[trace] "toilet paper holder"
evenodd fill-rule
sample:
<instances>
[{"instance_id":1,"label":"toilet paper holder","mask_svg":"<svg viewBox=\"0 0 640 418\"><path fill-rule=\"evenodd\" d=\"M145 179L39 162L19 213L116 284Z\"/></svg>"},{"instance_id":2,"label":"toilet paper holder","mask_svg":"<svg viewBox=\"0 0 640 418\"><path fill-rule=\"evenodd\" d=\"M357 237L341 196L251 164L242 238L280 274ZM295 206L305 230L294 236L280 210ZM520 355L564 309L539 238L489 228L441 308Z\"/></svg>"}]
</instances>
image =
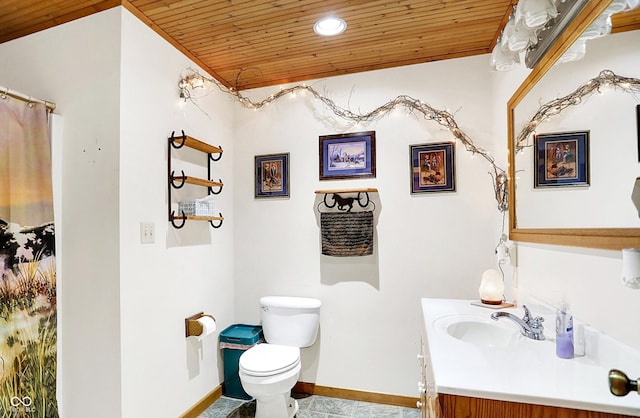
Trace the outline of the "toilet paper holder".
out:
<instances>
[{"instance_id":1,"label":"toilet paper holder","mask_svg":"<svg viewBox=\"0 0 640 418\"><path fill-rule=\"evenodd\" d=\"M203 332L203 325L197 320L203 317L209 317L215 321L215 317L213 315L207 314L203 312L198 313L193 315L185 319L185 337L194 336L200 336Z\"/></svg>"}]
</instances>

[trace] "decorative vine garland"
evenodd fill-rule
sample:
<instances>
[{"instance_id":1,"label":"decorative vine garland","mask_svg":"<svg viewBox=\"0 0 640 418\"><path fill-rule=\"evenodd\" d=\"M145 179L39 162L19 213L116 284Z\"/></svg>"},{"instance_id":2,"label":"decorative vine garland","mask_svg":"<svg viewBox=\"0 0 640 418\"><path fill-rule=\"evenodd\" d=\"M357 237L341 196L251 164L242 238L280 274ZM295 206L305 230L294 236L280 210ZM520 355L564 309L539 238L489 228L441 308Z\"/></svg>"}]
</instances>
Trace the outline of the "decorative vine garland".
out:
<instances>
[{"instance_id":1,"label":"decorative vine garland","mask_svg":"<svg viewBox=\"0 0 640 418\"><path fill-rule=\"evenodd\" d=\"M507 188L507 177L504 170L497 166L493 157L485 150L476 146L469 136L459 128L453 116L449 111L436 109L424 102L406 95L400 95L371 111L363 114L354 112L339 106L331 99L322 95L310 86L303 84L282 89L260 101L253 101L234 89L228 89L215 79L203 76L195 70L189 69L189 74L179 82L180 97L194 101L190 90L203 86L205 81L214 85L222 92L231 96L241 104L244 108L257 110L261 109L286 96L305 92L310 94L315 99L323 103L333 114L342 119L358 123L366 123L381 119L395 109L402 108L411 113L415 112L421 114L424 119L434 121L446 129L465 146L466 151L480 155L488 161L493 169L493 173L489 172L494 180L494 188L499 210L503 212L508 209Z\"/></svg>"},{"instance_id":2,"label":"decorative vine garland","mask_svg":"<svg viewBox=\"0 0 640 418\"><path fill-rule=\"evenodd\" d=\"M537 129L538 125L548 118L558 114L568 107L580 104L587 98L597 92L601 93L601 87L613 87L621 90L625 92L636 94L640 93L640 79L620 76L609 70L602 70L599 75L580 86L574 91L566 96L555 99L541 106L539 109L516 137L515 150L517 152L531 145L527 145L527 141L530 135Z\"/></svg>"}]
</instances>

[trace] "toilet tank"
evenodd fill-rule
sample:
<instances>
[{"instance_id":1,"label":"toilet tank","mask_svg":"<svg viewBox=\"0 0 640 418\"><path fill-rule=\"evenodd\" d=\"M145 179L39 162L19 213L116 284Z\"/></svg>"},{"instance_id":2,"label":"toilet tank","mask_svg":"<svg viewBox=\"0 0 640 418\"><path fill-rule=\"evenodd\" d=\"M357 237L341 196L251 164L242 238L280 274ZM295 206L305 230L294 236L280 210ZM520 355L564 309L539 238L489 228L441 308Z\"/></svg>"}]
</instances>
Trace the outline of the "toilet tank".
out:
<instances>
[{"instance_id":1,"label":"toilet tank","mask_svg":"<svg viewBox=\"0 0 640 418\"><path fill-rule=\"evenodd\" d=\"M262 327L265 339L267 343L299 347L307 347L312 345L316 340L319 324L321 301L314 298L282 296L264 296L260 300Z\"/></svg>"}]
</instances>

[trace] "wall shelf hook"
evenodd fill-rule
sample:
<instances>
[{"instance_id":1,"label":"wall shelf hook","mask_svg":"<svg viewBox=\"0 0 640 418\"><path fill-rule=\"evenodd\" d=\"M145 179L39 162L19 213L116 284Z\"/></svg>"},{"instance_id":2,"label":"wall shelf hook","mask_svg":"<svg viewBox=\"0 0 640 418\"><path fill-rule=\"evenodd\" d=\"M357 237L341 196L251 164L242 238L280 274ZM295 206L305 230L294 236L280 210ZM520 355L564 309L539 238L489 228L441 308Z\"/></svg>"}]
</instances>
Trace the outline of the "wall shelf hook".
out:
<instances>
[{"instance_id":1,"label":"wall shelf hook","mask_svg":"<svg viewBox=\"0 0 640 418\"><path fill-rule=\"evenodd\" d=\"M220 185L218 187L215 191L213 187L209 187L208 189L210 194L212 194L217 195L221 193L223 188L222 180L220 178L219 181Z\"/></svg>"},{"instance_id":2,"label":"wall shelf hook","mask_svg":"<svg viewBox=\"0 0 640 418\"><path fill-rule=\"evenodd\" d=\"M219 152L217 153L209 153L209 158L210 160L215 162L220 160L222 156L223 150L221 146L218 146L219 150Z\"/></svg>"},{"instance_id":3,"label":"wall shelf hook","mask_svg":"<svg viewBox=\"0 0 640 418\"><path fill-rule=\"evenodd\" d=\"M182 188L186 182L186 178L185 174L183 170L181 170L181 176L177 177L174 175L174 171L171 171L170 180L172 187L178 189ZM176 180L179 179L182 181L180 183L176 184L175 180Z\"/></svg>"},{"instance_id":4,"label":"wall shelf hook","mask_svg":"<svg viewBox=\"0 0 640 418\"><path fill-rule=\"evenodd\" d=\"M171 214L170 219L169 219L174 228L179 229L181 229L186 223L187 217L184 211L181 211L181 216L177 217L175 215L175 211L172 211ZM182 221L178 226L175 222L175 220L180 218Z\"/></svg>"},{"instance_id":5,"label":"wall shelf hook","mask_svg":"<svg viewBox=\"0 0 640 418\"><path fill-rule=\"evenodd\" d=\"M178 138L174 136L175 132L173 130L169 142L174 149L179 149L183 147L185 145L187 138L184 132L184 130L182 130L182 137L180 138L180 142L176 142Z\"/></svg>"},{"instance_id":6,"label":"wall shelf hook","mask_svg":"<svg viewBox=\"0 0 640 418\"><path fill-rule=\"evenodd\" d=\"M210 220L209 222L212 227L216 229L220 228L222 226L223 222L223 218L221 213L219 213L219 217L222 219L219 219L217 224L214 224L213 220Z\"/></svg>"}]
</instances>

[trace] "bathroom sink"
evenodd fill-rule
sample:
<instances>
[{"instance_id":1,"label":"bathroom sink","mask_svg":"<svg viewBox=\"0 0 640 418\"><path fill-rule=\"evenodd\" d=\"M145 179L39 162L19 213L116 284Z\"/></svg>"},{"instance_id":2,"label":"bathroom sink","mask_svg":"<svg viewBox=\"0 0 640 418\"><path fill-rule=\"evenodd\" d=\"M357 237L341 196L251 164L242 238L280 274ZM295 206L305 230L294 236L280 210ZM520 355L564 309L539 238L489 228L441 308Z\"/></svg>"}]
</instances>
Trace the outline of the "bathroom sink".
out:
<instances>
[{"instance_id":1,"label":"bathroom sink","mask_svg":"<svg viewBox=\"0 0 640 418\"><path fill-rule=\"evenodd\" d=\"M434 322L434 326L444 332L449 336L461 341L483 347L510 347L519 343L522 337L518 329L512 326L503 326L509 324L499 323L491 320L487 314L486 318L476 315L454 315L440 318Z\"/></svg>"}]
</instances>

